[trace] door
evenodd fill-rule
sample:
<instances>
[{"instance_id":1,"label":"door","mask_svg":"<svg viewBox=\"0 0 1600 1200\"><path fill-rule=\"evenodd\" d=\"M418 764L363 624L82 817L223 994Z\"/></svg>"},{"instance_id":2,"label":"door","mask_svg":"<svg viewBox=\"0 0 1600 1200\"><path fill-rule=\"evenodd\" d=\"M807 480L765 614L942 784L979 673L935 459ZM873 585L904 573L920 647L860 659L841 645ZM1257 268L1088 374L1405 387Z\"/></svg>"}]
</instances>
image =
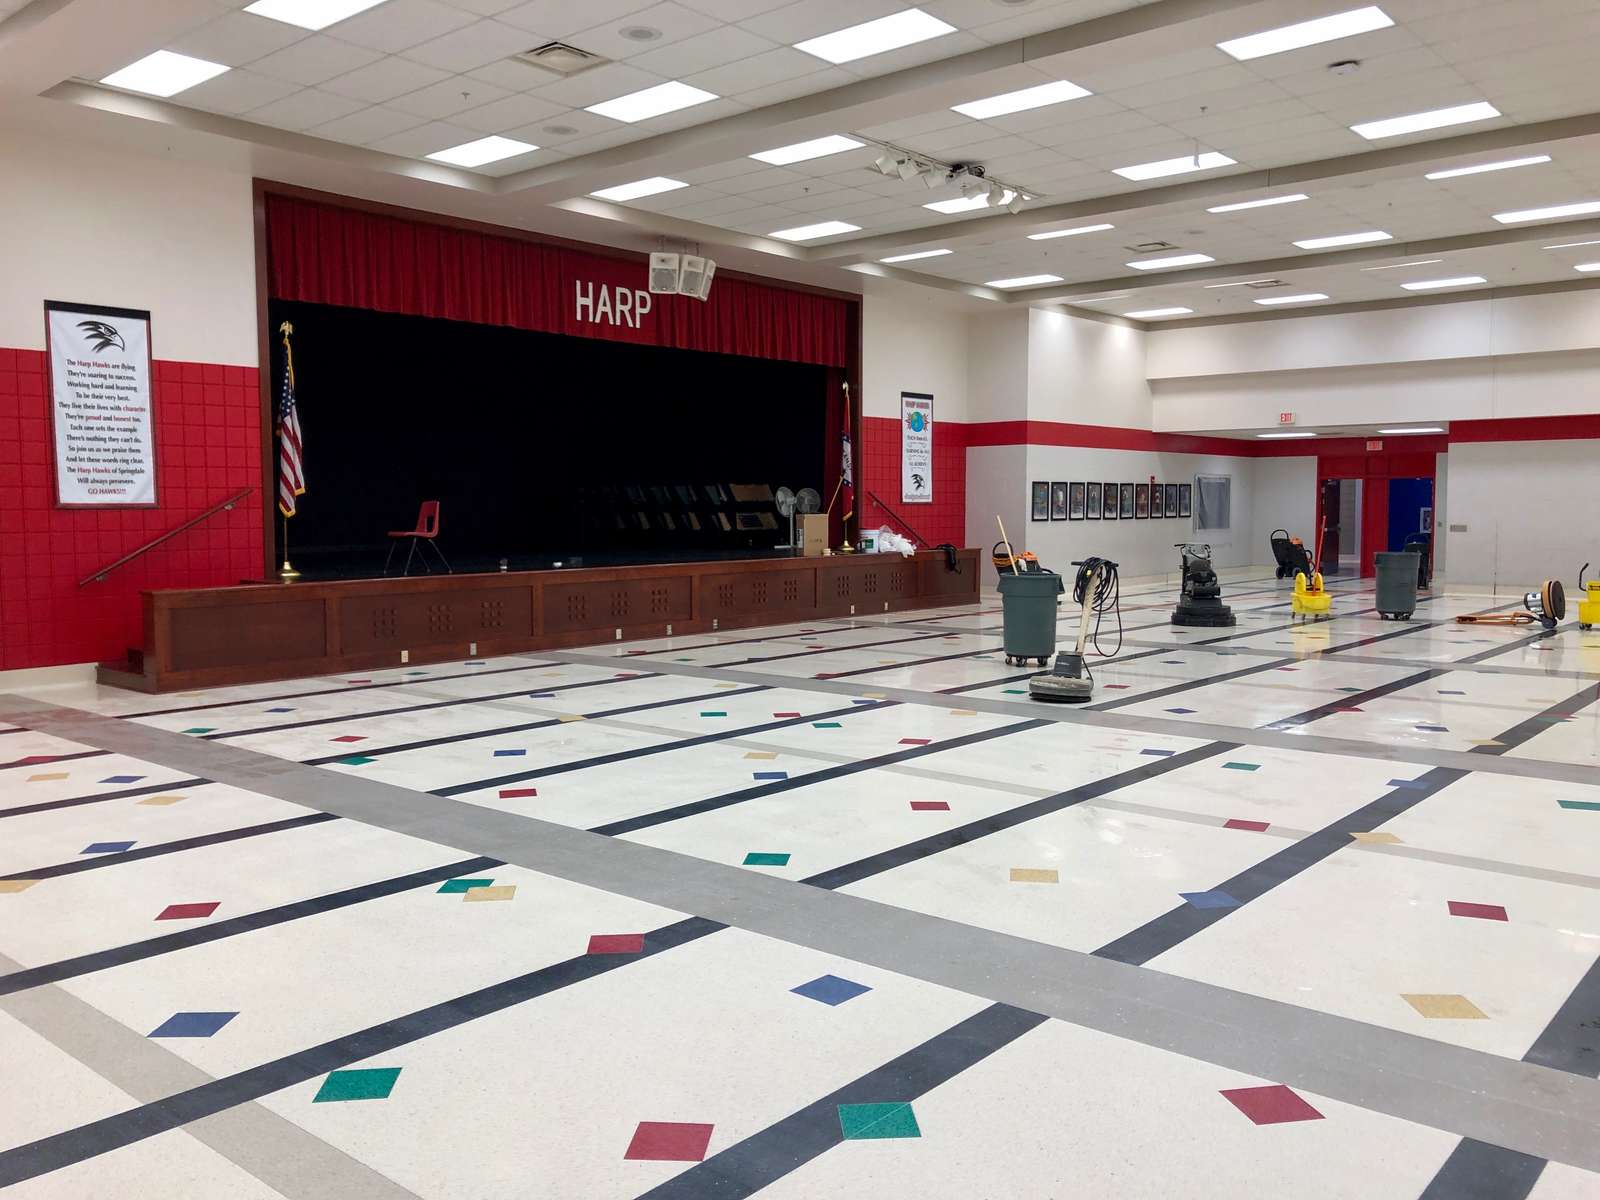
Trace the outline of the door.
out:
<instances>
[{"instance_id":1,"label":"door","mask_svg":"<svg viewBox=\"0 0 1600 1200\"><path fill-rule=\"evenodd\" d=\"M1402 551L1406 535L1427 531L1424 522L1424 509L1431 519L1435 481L1431 478L1394 478L1389 480L1389 495L1386 550Z\"/></svg>"}]
</instances>

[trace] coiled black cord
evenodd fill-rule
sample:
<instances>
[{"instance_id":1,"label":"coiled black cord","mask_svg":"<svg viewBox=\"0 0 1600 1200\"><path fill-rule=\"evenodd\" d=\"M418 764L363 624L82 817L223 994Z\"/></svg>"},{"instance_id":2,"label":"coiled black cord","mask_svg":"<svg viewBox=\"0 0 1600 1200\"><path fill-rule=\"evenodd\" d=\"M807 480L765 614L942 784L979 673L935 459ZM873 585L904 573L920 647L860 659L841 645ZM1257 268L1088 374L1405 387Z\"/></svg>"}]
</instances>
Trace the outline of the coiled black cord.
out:
<instances>
[{"instance_id":1,"label":"coiled black cord","mask_svg":"<svg viewBox=\"0 0 1600 1200\"><path fill-rule=\"evenodd\" d=\"M1074 603L1080 606L1084 604L1090 581L1098 568L1099 578L1088 600L1090 609L1096 616L1090 639L1097 654L1109 658L1121 652L1123 636L1120 608L1120 589L1119 566L1116 562L1098 557L1090 557L1076 564L1078 568L1072 591ZM1102 622L1108 612L1115 614L1117 630L1116 648L1108 655L1102 648L1099 641Z\"/></svg>"}]
</instances>

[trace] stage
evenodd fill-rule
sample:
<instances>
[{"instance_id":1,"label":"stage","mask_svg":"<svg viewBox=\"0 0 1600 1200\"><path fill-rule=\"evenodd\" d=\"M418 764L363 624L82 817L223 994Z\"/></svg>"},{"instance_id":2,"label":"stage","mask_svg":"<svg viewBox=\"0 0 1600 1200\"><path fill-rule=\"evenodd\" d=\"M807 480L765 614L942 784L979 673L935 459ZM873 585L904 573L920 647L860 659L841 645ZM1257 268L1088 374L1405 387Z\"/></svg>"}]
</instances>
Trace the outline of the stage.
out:
<instances>
[{"instance_id":1,"label":"stage","mask_svg":"<svg viewBox=\"0 0 1600 1200\"><path fill-rule=\"evenodd\" d=\"M752 558L490 573L244 584L233 587L148 591L142 594L144 646L127 664L101 665L97 676L102 684L155 693L669 636L704 634L732 628L945 606L979 600L981 552L970 548L955 551L954 571L945 552Z\"/></svg>"}]
</instances>

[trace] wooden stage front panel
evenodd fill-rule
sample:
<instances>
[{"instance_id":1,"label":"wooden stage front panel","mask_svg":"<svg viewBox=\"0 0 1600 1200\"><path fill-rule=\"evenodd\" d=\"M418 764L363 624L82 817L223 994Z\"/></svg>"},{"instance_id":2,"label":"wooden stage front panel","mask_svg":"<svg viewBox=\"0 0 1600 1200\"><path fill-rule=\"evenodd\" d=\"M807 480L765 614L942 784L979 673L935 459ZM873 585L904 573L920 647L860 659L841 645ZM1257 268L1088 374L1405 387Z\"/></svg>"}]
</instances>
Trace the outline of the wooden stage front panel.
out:
<instances>
[{"instance_id":1,"label":"wooden stage front panel","mask_svg":"<svg viewBox=\"0 0 1600 1200\"><path fill-rule=\"evenodd\" d=\"M404 651L412 664L688 634L828 617L859 615L978 602L980 551L958 550L956 572L949 571L944 553L783 558L490 574L429 576L155 591L143 594L145 639L142 669L106 665L99 672L101 683L159 692L398 666Z\"/></svg>"}]
</instances>

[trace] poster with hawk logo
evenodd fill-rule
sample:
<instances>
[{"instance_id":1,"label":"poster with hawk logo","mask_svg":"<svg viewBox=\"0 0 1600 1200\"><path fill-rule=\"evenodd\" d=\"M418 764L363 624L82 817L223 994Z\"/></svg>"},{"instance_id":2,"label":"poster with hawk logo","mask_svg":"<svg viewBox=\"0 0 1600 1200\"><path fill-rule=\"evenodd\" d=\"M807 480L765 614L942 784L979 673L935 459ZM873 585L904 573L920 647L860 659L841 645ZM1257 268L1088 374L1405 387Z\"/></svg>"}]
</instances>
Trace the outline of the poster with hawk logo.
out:
<instances>
[{"instance_id":1,"label":"poster with hawk logo","mask_svg":"<svg viewBox=\"0 0 1600 1200\"><path fill-rule=\"evenodd\" d=\"M49 301L45 302L57 505L82 507L153 506L157 503L151 380L150 312Z\"/></svg>"},{"instance_id":2,"label":"poster with hawk logo","mask_svg":"<svg viewBox=\"0 0 1600 1200\"><path fill-rule=\"evenodd\" d=\"M931 503L933 498L932 479L932 395L902 392L902 493L901 500L905 503Z\"/></svg>"}]
</instances>

